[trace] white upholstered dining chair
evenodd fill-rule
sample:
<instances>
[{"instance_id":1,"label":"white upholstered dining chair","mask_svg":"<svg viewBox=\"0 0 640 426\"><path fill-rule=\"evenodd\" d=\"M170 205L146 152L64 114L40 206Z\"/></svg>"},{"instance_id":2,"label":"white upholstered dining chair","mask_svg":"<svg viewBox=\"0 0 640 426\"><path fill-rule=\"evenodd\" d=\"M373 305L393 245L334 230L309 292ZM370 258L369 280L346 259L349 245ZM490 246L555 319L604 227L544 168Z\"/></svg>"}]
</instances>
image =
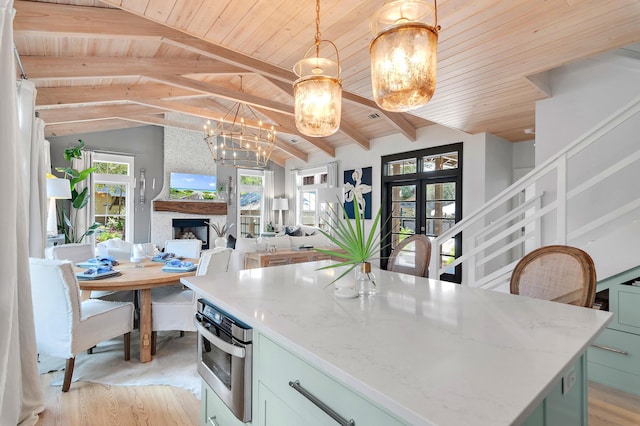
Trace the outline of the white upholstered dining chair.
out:
<instances>
[{"instance_id":1,"label":"white upholstered dining chair","mask_svg":"<svg viewBox=\"0 0 640 426\"><path fill-rule=\"evenodd\" d=\"M202 241L198 239L176 239L172 240L168 240L165 242L164 253L173 253L177 257L181 257L194 259L198 259L200 255L202 248Z\"/></svg>"},{"instance_id":2,"label":"white upholstered dining chair","mask_svg":"<svg viewBox=\"0 0 640 426\"><path fill-rule=\"evenodd\" d=\"M67 261L30 258L30 270L32 286L32 296L38 353L46 353L52 356L66 358L66 368L62 388L63 393L69 390L72 378L76 354L94 347L100 342L124 335L124 360L130 360L130 333L133 328L134 305L129 302L114 302L95 299L80 302L80 289L71 263Z\"/></svg>"},{"instance_id":3,"label":"white upholstered dining chair","mask_svg":"<svg viewBox=\"0 0 640 426\"><path fill-rule=\"evenodd\" d=\"M152 330L151 353L156 355L157 331L165 331L180 330L182 335L184 331L196 331L193 322L193 318L196 311L196 304L197 298L195 292L189 289L173 286L168 286L152 289ZM218 272L227 272L232 249L228 248L215 248L202 252L196 273L197 276L207 275Z\"/></svg>"},{"instance_id":4,"label":"white upholstered dining chair","mask_svg":"<svg viewBox=\"0 0 640 426\"><path fill-rule=\"evenodd\" d=\"M68 260L74 263L83 262L95 257L95 251L92 244L84 243L74 243L72 244L68 244L58 245L50 248L51 259L60 260Z\"/></svg>"}]
</instances>

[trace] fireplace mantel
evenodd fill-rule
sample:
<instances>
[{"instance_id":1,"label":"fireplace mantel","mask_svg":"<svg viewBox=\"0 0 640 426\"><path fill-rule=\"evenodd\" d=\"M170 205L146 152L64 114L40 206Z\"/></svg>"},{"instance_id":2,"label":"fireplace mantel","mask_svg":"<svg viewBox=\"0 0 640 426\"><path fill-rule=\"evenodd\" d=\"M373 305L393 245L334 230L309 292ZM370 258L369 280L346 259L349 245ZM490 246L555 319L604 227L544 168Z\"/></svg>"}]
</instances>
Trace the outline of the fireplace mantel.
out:
<instances>
[{"instance_id":1,"label":"fireplace mantel","mask_svg":"<svg viewBox=\"0 0 640 426\"><path fill-rule=\"evenodd\" d=\"M165 212L174 212L190 214L211 215L227 215L227 202L197 201L169 201L157 200L153 202L154 207L154 211Z\"/></svg>"}]
</instances>

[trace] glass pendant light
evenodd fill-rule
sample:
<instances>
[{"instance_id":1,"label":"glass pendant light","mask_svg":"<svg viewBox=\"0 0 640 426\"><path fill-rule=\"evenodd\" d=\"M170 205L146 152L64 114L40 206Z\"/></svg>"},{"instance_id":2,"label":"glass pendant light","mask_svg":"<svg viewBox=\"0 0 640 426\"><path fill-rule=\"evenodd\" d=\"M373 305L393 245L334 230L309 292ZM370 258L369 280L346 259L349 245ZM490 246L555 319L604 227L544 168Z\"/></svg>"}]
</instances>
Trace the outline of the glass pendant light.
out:
<instances>
[{"instance_id":1,"label":"glass pendant light","mask_svg":"<svg viewBox=\"0 0 640 426\"><path fill-rule=\"evenodd\" d=\"M370 45L372 89L375 102L384 110L397 112L410 111L426 104L434 95L436 80L437 46L439 27L437 23L437 6L435 0L433 6L421 0L400 0L387 3L377 11L371 22L371 30L375 35ZM432 13L434 17L434 26L419 22Z\"/></svg>"},{"instance_id":2,"label":"glass pendant light","mask_svg":"<svg viewBox=\"0 0 640 426\"><path fill-rule=\"evenodd\" d=\"M314 46L308 50L303 59L296 63L293 70L299 78L293 83L294 95L294 107L296 127L304 135L314 137L322 137L334 134L340 126L341 112L342 83L339 77L340 72L339 57L337 47L330 41L321 39L319 28L320 20L320 0L316 0L316 30ZM320 46L322 42L330 44L335 50L337 61L319 57ZM315 57L306 57L315 47Z\"/></svg>"}]
</instances>

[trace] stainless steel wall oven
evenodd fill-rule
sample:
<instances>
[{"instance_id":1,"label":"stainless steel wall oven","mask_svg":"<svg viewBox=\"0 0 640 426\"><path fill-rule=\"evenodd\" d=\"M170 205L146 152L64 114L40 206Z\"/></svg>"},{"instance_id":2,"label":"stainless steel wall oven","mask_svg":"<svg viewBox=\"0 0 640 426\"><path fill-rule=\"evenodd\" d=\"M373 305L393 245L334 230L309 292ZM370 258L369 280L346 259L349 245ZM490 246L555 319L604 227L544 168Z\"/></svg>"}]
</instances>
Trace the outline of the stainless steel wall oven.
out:
<instances>
[{"instance_id":1,"label":"stainless steel wall oven","mask_svg":"<svg viewBox=\"0 0 640 426\"><path fill-rule=\"evenodd\" d=\"M250 422L252 417L251 406L252 382L252 329L217 307L205 299L199 299L197 312L194 319L195 324L198 331L198 351L197 370L203 379L234 414L239 419L244 422Z\"/></svg>"}]
</instances>

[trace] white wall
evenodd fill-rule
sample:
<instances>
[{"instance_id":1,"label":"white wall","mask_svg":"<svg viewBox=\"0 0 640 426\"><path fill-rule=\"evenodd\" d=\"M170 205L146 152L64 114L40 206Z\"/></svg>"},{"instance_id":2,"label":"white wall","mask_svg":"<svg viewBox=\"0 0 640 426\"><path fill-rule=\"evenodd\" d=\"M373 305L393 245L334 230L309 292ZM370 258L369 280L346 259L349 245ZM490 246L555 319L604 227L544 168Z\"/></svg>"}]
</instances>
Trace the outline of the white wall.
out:
<instances>
[{"instance_id":1,"label":"white wall","mask_svg":"<svg viewBox=\"0 0 640 426\"><path fill-rule=\"evenodd\" d=\"M482 134L472 135L438 125L434 125L418 129L416 142L411 142L400 133L371 140L369 152L354 144L336 149L336 158L332 158L323 153L312 155L307 163L295 159L287 161L286 185L288 197L292 197L289 170L325 164L331 161L339 160L339 181L342 181L343 171L355 168L372 166L372 210L375 214L380 207L381 191L381 175L380 164L382 156L455 143L463 142L463 216L479 208L485 202L487 191L499 191L496 185L504 186L511 183L502 178L489 182L489 190L485 178L488 171L486 152L487 139L492 147L494 158L509 159L505 161L491 161L490 167L493 173L497 173L501 176L511 176L511 144L491 135ZM365 226L370 227L372 220L367 220ZM463 253L466 248L463 240ZM463 269L463 281L466 274ZM499 153L502 148L505 153Z\"/></svg>"},{"instance_id":2,"label":"white wall","mask_svg":"<svg viewBox=\"0 0 640 426\"><path fill-rule=\"evenodd\" d=\"M609 53L562 67L549 73L553 97L536 102L536 165L541 164L625 105L640 95L640 60ZM640 244L640 229L637 219L638 213L637 209L569 243L584 249L594 258L599 280L638 265L637 248ZM592 217L604 216L617 206L640 198L640 169L636 164L623 170L616 179L570 202L567 229L575 229ZM579 154L569 165L568 181L583 182L608 167L624 159L639 148L640 116L620 126L602 142ZM555 193L555 188L549 187L550 193ZM545 238L551 237L545 231Z\"/></svg>"}]
</instances>

